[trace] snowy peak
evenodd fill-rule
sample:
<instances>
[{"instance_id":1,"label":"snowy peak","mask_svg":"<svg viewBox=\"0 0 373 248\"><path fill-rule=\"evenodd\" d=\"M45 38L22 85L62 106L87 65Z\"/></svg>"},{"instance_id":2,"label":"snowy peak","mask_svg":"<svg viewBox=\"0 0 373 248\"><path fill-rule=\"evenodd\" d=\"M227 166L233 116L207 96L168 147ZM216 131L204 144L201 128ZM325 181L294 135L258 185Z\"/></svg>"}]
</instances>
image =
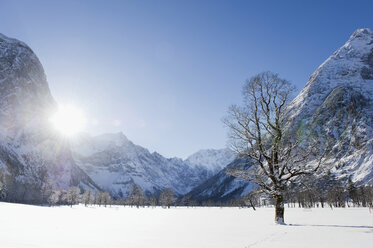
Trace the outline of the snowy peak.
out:
<instances>
[{"instance_id":1,"label":"snowy peak","mask_svg":"<svg viewBox=\"0 0 373 248\"><path fill-rule=\"evenodd\" d=\"M99 140L100 142L111 143L115 144L117 146L121 146L130 142L127 138L122 132L117 132L119 133L109 133L100 135L96 137L96 140Z\"/></svg>"},{"instance_id":2,"label":"snowy peak","mask_svg":"<svg viewBox=\"0 0 373 248\"><path fill-rule=\"evenodd\" d=\"M373 171L371 167L373 159L373 151L372 147L373 141L373 31L369 29L359 29L351 35L349 40L323 63L318 68L313 74L305 87L289 106L286 113L290 132L294 132L306 139L313 138L323 145L328 140L331 146L331 150L327 155L333 170L343 179L351 175L353 180L361 182L372 181Z\"/></svg>"},{"instance_id":3,"label":"snowy peak","mask_svg":"<svg viewBox=\"0 0 373 248\"><path fill-rule=\"evenodd\" d=\"M214 172L216 172L222 170L223 168L234 160L235 156L230 150L226 149L204 149L195 153L188 157L185 161L188 164L192 167L202 167Z\"/></svg>"},{"instance_id":4,"label":"snowy peak","mask_svg":"<svg viewBox=\"0 0 373 248\"><path fill-rule=\"evenodd\" d=\"M370 44L368 43L371 41L373 34L373 30L372 30L368 28L364 28L362 29L358 29L351 35L349 39L346 43L346 45L352 42L360 42L361 44L357 46L362 49L366 49L363 47ZM356 46L355 47L356 49Z\"/></svg>"},{"instance_id":5,"label":"snowy peak","mask_svg":"<svg viewBox=\"0 0 373 248\"><path fill-rule=\"evenodd\" d=\"M176 194L184 194L218 172L222 168L228 164L233 160L233 155L226 150L203 150L193 155L186 160L178 158L166 158L156 152L150 153L146 148L136 145L129 140L121 133L115 134L106 134L94 137L87 135L82 135L71 142L75 160L80 167L103 189L110 191L114 196L121 197L128 195L132 185L135 184L139 186L148 194L156 194L164 189L169 188L173 189Z\"/></svg>"},{"instance_id":6,"label":"snowy peak","mask_svg":"<svg viewBox=\"0 0 373 248\"><path fill-rule=\"evenodd\" d=\"M304 89L300 93L291 103L288 108L288 113L291 113L290 118L297 116L301 118L304 116L310 116L317 108L333 89L340 86L353 88L355 90L360 92L368 99L372 99L373 93L373 31L369 29L359 29L352 34L349 40L323 63L318 68L312 75Z\"/></svg>"},{"instance_id":7,"label":"snowy peak","mask_svg":"<svg viewBox=\"0 0 373 248\"><path fill-rule=\"evenodd\" d=\"M71 145L74 151L80 155L85 157L93 155L93 154L118 148L118 147L122 147L135 146L132 142L128 140L126 136L121 132L117 133L112 133L104 134L92 137L89 134L83 133L79 135L71 140Z\"/></svg>"}]
</instances>

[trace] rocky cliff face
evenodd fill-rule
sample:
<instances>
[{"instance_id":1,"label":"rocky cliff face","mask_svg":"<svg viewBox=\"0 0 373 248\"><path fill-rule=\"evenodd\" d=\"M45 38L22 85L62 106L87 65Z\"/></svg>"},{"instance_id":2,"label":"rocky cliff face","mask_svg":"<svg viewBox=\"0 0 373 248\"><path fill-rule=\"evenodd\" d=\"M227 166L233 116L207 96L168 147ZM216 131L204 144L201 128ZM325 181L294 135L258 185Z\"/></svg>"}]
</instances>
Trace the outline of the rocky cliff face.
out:
<instances>
[{"instance_id":1,"label":"rocky cliff face","mask_svg":"<svg viewBox=\"0 0 373 248\"><path fill-rule=\"evenodd\" d=\"M342 179L351 176L353 181L360 183L373 183L373 31L369 29L360 29L355 32L346 43L324 62L313 74L305 87L289 106L287 112L289 129L290 133L300 135L302 140L312 138L318 140L321 145L328 142L329 146L326 155L328 165L326 169L330 170Z\"/></svg>"},{"instance_id":2,"label":"rocky cliff face","mask_svg":"<svg viewBox=\"0 0 373 248\"><path fill-rule=\"evenodd\" d=\"M45 183L52 183L55 188L66 188L72 185L80 185L84 187L95 187L94 184L86 174L76 166L71 156L69 148L66 142L56 134L50 125L49 118L55 109L56 104L51 95L43 68L33 51L24 43L0 34L0 179L6 186L10 200L25 201L40 201L40 191Z\"/></svg>"},{"instance_id":3,"label":"rocky cliff face","mask_svg":"<svg viewBox=\"0 0 373 248\"><path fill-rule=\"evenodd\" d=\"M216 174L223 165L221 163L229 163L234 159L233 155L225 150L215 150L201 151L193 155L189 159L185 160L177 158L166 158L156 152L151 153L146 149L133 143L122 133L106 134L93 137L86 135L82 135L74 140L72 143L74 157L78 165L102 188L108 191L113 195L117 197L126 197L131 191L132 185L136 184L142 188L147 195L156 194L167 188L171 188L176 194L180 195L185 194L211 176Z\"/></svg>"},{"instance_id":4,"label":"rocky cliff face","mask_svg":"<svg viewBox=\"0 0 373 248\"><path fill-rule=\"evenodd\" d=\"M287 135L297 136L302 140L316 139L321 148L328 144L326 151L324 169L319 171L319 176L328 172L332 173L338 179L346 181L349 177L358 184L373 183L373 31L369 29L361 29L356 31L344 45L330 56L312 75L304 88L299 94L289 105L286 110L287 126ZM224 170L192 191L189 195L194 200L210 199L223 201L236 198L243 195L252 188L252 184L238 180L226 175ZM229 166L241 166L239 159Z\"/></svg>"}]
</instances>

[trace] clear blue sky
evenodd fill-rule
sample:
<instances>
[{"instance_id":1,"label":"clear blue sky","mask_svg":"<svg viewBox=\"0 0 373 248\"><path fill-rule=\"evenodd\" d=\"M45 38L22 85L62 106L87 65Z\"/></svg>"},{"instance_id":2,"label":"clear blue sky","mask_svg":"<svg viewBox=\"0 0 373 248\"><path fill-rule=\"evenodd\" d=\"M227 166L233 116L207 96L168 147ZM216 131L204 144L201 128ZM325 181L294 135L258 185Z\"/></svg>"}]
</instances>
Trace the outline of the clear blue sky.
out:
<instances>
[{"instance_id":1,"label":"clear blue sky","mask_svg":"<svg viewBox=\"0 0 373 248\"><path fill-rule=\"evenodd\" d=\"M73 103L85 111L87 116L97 121L87 126L87 131L93 134L122 131L134 142L169 157L175 156L184 157L202 148L223 148L226 143L226 133L221 120L230 104L239 103L241 99L241 86L245 79L259 72L270 70L291 81L300 89L305 85L310 75L326 58L346 41L355 29L366 27L373 28L373 1L151 1L6 1L0 0L0 33L25 41L35 52L43 64L53 96L60 103Z\"/></svg>"}]
</instances>

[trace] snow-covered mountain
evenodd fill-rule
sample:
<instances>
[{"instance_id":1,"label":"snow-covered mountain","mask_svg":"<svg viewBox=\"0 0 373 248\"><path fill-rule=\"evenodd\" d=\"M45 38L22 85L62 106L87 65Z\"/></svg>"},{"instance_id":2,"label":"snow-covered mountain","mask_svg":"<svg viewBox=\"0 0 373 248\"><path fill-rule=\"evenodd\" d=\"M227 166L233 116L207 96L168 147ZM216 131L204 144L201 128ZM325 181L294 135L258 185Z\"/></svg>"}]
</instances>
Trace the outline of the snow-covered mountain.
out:
<instances>
[{"instance_id":1,"label":"snow-covered mountain","mask_svg":"<svg viewBox=\"0 0 373 248\"><path fill-rule=\"evenodd\" d=\"M183 198L201 202L205 201L210 200L218 202L225 202L234 199L238 198L245 195L251 191L255 185L244 180L239 178L236 178L227 174L227 170L231 169L238 168L242 170L247 170L252 165L246 161L248 160L237 158L216 174L201 184L194 188L187 194Z\"/></svg>"},{"instance_id":2,"label":"snow-covered mountain","mask_svg":"<svg viewBox=\"0 0 373 248\"><path fill-rule=\"evenodd\" d=\"M72 146L74 157L78 165L102 188L111 192L114 196L121 197L127 196L134 184L140 186L147 194L151 194L159 192L167 188L173 189L176 194L184 194L218 172L224 166L231 162L234 158L232 154L225 150L203 150L194 154L185 160L178 158L166 158L155 152L151 153L146 149L133 143L122 133L116 133L114 134L106 134L93 137L86 134L81 135L72 141Z\"/></svg>"},{"instance_id":3,"label":"snow-covered mountain","mask_svg":"<svg viewBox=\"0 0 373 248\"><path fill-rule=\"evenodd\" d=\"M126 196L129 192L131 185L136 184L143 188L148 194L156 193L166 188L171 188L180 195L190 192L189 196L194 199L203 199L228 200L242 195L250 191L253 185L226 175L224 167L230 163L229 167L245 166L241 159L233 160L234 156L226 150L201 150L184 160L177 158L166 158L161 155L134 144L121 133L96 136L82 135L71 143L72 147L51 128L49 118L56 108L56 103L51 95L42 65L29 47L20 41L0 35L0 182L5 183L8 193L13 200L26 201L39 201L40 192L47 182L51 182L57 188L66 188L72 185L78 185L84 188L101 188L109 191L116 196ZM305 87L286 109L288 135L296 135L301 139L317 139L320 145L332 144L325 156L328 164L323 168L342 180L351 177L356 183L373 183L373 31L369 29L360 29L355 32L346 43L324 62L313 74Z\"/></svg>"},{"instance_id":4,"label":"snow-covered mountain","mask_svg":"<svg viewBox=\"0 0 373 248\"><path fill-rule=\"evenodd\" d=\"M287 113L290 132L299 134L304 139L314 138L318 140L321 145L328 142L331 146L326 155L327 161L330 165L328 169L340 178L352 177L352 180L361 183L373 183L373 31L369 29L360 29L353 33L349 40L323 63L313 74L304 88L292 102L287 109Z\"/></svg>"},{"instance_id":5,"label":"snow-covered mountain","mask_svg":"<svg viewBox=\"0 0 373 248\"><path fill-rule=\"evenodd\" d=\"M40 192L44 185L50 182L57 188L66 188L72 185L79 185L83 187L95 187L94 183L80 168L76 166L71 156L69 148L65 141L56 134L50 125L49 118L55 109L56 104L50 92L43 68L33 51L24 43L0 34L0 180L5 185L10 200L24 201L40 201Z\"/></svg>"},{"instance_id":6,"label":"snow-covered mountain","mask_svg":"<svg viewBox=\"0 0 373 248\"><path fill-rule=\"evenodd\" d=\"M193 168L198 167L204 168L209 171L213 174L215 174L221 170L234 160L235 156L236 155L229 150L227 149L203 149L189 156L185 161L187 164Z\"/></svg>"},{"instance_id":7,"label":"snow-covered mountain","mask_svg":"<svg viewBox=\"0 0 373 248\"><path fill-rule=\"evenodd\" d=\"M349 40L339 49L335 52L313 73L305 87L286 109L287 125L287 135L297 135L301 139L316 139L322 147L326 143L331 144L325 156L325 165L320 173L329 171L339 179L344 180L351 176L352 180L358 183L373 183L373 31L369 29L360 29L353 33ZM241 196L251 189L252 185L229 176L223 170L203 184L192 190L188 196L196 200L208 199L219 200L228 200ZM242 161L237 160L227 167L242 166Z\"/></svg>"},{"instance_id":8,"label":"snow-covered mountain","mask_svg":"<svg viewBox=\"0 0 373 248\"><path fill-rule=\"evenodd\" d=\"M117 196L123 196L127 195L131 185L136 184L140 186L148 193L154 193L170 187L178 194L184 194L217 172L225 165L233 160L233 156L224 150L204 150L192 155L187 161L177 158L166 158L155 152L151 153L146 149L131 142L122 134L107 134L94 137L82 135L72 143L74 154L74 158L71 152L69 142L60 136L51 125L50 118L55 111L57 105L50 92L43 68L33 51L24 43L0 34L0 183L5 185L9 200L13 200L25 202L35 202L40 201L41 191L45 190L46 186L61 189L65 189L74 185L83 188L99 189L98 185ZM94 180L87 175L88 173Z\"/></svg>"}]
</instances>

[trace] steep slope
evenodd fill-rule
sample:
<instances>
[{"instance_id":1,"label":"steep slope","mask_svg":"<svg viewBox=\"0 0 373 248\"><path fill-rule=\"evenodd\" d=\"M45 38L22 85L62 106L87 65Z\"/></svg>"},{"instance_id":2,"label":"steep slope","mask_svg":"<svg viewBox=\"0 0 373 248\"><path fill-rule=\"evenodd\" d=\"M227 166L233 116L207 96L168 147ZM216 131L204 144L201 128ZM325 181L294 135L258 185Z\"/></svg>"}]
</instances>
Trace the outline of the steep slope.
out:
<instances>
[{"instance_id":1,"label":"steep slope","mask_svg":"<svg viewBox=\"0 0 373 248\"><path fill-rule=\"evenodd\" d=\"M306 86L288 107L287 112L290 133L300 135L300 139L308 139L312 138L318 140L320 144L330 144L326 156L330 165L327 169L329 169L342 179L351 176L353 181L360 183L373 183L373 55L373 31L369 29L360 29L353 34L348 41L322 64L311 77Z\"/></svg>"},{"instance_id":2,"label":"steep slope","mask_svg":"<svg viewBox=\"0 0 373 248\"><path fill-rule=\"evenodd\" d=\"M194 188L187 194L183 197L186 199L192 200L200 202L210 200L218 202L225 202L234 199L238 198L245 195L251 191L255 187L255 184L250 183L242 179L231 176L227 174L227 170L234 169L238 168L244 170L248 170L251 165L247 160L241 159L236 159L215 175L211 177L205 181L201 184Z\"/></svg>"},{"instance_id":3,"label":"steep slope","mask_svg":"<svg viewBox=\"0 0 373 248\"><path fill-rule=\"evenodd\" d=\"M373 184L373 31L369 29L360 29L355 32L346 43L331 56L313 73L305 87L286 109L287 127L287 135L295 135L302 140L316 139L321 147L325 147L329 143L325 157L326 162L320 175L329 171L342 181L351 176L352 180L359 184L368 183ZM243 182L226 175L225 170L223 170L190 192L189 197L195 200L209 199L223 201L239 197L252 188L252 183ZM241 161L237 160L229 166L239 166ZM229 192L237 192L232 194Z\"/></svg>"},{"instance_id":4,"label":"steep slope","mask_svg":"<svg viewBox=\"0 0 373 248\"><path fill-rule=\"evenodd\" d=\"M0 179L6 186L9 200L24 201L40 201L40 191L47 182L52 184L57 188L66 188L72 185L80 185L86 187L94 187L94 184L85 173L76 166L71 156L69 148L65 141L59 137L50 126L48 119L56 107L56 103L52 98L42 66L33 51L24 43L0 34Z\"/></svg>"},{"instance_id":5,"label":"steep slope","mask_svg":"<svg viewBox=\"0 0 373 248\"><path fill-rule=\"evenodd\" d=\"M75 159L78 164L100 187L111 192L114 196L121 197L125 197L130 193L132 185L136 184L142 188L147 194L152 194L157 193L167 188L173 189L176 194L184 194L208 178L216 173L218 169L222 167L222 163L233 161L232 155L225 150L216 150L202 151L194 155L186 161L178 158L166 158L156 152L151 153L146 149L131 142L121 133L115 134L106 134L94 137L87 135L82 135L74 140L72 143ZM215 159L222 159L218 163Z\"/></svg>"}]
</instances>

